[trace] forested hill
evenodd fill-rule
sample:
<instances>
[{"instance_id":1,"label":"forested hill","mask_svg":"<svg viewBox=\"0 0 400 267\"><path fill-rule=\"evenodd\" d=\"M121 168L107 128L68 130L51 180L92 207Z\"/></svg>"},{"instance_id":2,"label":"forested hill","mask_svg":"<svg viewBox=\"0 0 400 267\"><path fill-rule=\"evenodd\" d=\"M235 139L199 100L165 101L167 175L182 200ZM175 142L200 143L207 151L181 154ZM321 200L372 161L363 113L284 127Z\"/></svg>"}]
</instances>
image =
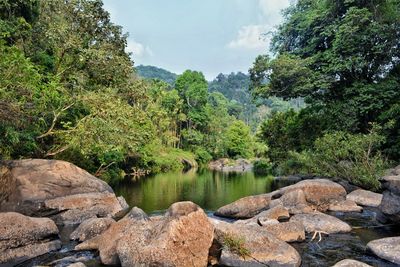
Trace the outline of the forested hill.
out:
<instances>
[{"instance_id":1,"label":"forested hill","mask_svg":"<svg viewBox=\"0 0 400 267\"><path fill-rule=\"evenodd\" d=\"M148 79L158 79L166 82L171 85L175 85L174 84L178 75L169 71L166 70L158 67L152 66L151 66L140 65L135 68L138 75L143 78Z\"/></svg>"}]
</instances>

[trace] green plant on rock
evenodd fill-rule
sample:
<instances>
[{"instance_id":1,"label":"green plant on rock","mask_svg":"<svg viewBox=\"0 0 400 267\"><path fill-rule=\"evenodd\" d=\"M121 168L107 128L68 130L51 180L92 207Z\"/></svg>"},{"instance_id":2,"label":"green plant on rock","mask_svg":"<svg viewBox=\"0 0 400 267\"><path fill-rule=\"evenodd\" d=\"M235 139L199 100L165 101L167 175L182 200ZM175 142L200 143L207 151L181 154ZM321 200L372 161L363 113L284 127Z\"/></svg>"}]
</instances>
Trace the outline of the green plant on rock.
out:
<instances>
[{"instance_id":1,"label":"green plant on rock","mask_svg":"<svg viewBox=\"0 0 400 267\"><path fill-rule=\"evenodd\" d=\"M251 252L250 251L245 245L245 238L240 236L237 236L233 234L229 233L224 233L223 236L223 247L230 251L230 252L239 256L243 258L244 259L251 256Z\"/></svg>"}]
</instances>

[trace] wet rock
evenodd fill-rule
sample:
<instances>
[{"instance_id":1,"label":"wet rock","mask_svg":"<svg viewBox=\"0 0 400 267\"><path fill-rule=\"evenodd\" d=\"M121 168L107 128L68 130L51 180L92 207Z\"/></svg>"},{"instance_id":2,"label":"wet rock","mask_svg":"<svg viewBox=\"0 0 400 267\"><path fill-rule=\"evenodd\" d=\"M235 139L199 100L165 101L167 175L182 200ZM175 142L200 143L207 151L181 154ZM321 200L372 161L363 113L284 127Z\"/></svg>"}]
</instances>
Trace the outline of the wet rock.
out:
<instances>
[{"instance_id":1,"label":"wet rock","mask_svg":"<svg viewBox=\"0 0 400 267\"><path fill-rule=\"evenodd\" d=\"M351 226L337 218L326 214L320 213L312 213L310 214L298 214L291 217L290 222L293 222L302 224L308 233L312 233L316 231L320 231L325 232L329 234L333 233L348 232L352 230Z\"/></svg>"},{"instance_id":2,"label":"wet rock","mask_svg":"<svg viewBox=\"0 0 400 267\"><path fill-rule=\"evenodd\" d=\"M353 201L359 205L366 206L377 207L381 204L382 198L382 194L375 193L370 191L359 189L354 191L347 195L347 200L349 200Z\"/></svg>"},{"instance_id":3,"label":"wet rock","mask_svg":"<svg viewBox=\"0 0 400 267\"><path fill-rule=\"evenodd\" d=\"M346 195L346 191L343 186L339 184L326 179L313 179L311 180L304 180L290 186L282 188L280 191L284 195L291 191L302 190L304 194L307 203L320 211L324 211L328 209L329 204L335 201L345 200Z\"/></svg>"},{"instance_id":4,"label":"wet rock","mask_svg":"<svg viewBox=\"0 0 400 267\"><path fill-rule=\"evenodd\" d=\"M109 218L93 218L88 220L87 220L80 224L78 228L73 231L70 236L71 241L72 240L78 240L81 242L92 238L100 234L106 230L107 230L110 225L115 222L113 219Z\"/></svg>"},{"instance_id":5,"label":"wet rock","mask_svg":"<svg viewBox=\"0 0 400 267\"><path fill-rule=\"evenodd\" d=\"M122 266L155 266L161 264L165 266L207 266L209 250L212 244L213 238L213 227L203 210L192 202L179 202L172 205L168 210L163 219L155 222L142 220L134 225L131 225L125 236L120 239L117 246L117 250Z\"/></svg>"},{"instance_id":6,"label":"wet rock","mask_svg":"<svg viewBox=\"0 0 400 267\"><path fill-rule=\"evenodd\" d=\"M335 203L331 203L329 206L329 211L342 212L362 212L363 208L357 205L354 201L350 200L347 200L338 202Z\"/></svg>"},{"instance_id":7,"label":"wet rock","mask_svg":"<svg viewBox=\"0 0 400 267\"><path fill-rule=\"evenodd\" d=\"M53 239L58 238L58 229L53 221L47 218L32 218L18 213L10 212L0 213L0 264L14 265L29 259L42 255L51 251L59 249L61 246L61 242Z\"/></svg>"},{"instance_id":8,"label":"wet rock","mask_svg":"<svg viewBox=\"0 0 400 267\"><path fill-rule=\"evenodd\" d=\"M286 242L294 242L301 241L305 240L305 230L303 225L299 223L289 222L284 222L282 223L266 225L263 227L273 235L279 239Z\"/></svg>"},{"instance_id":9,"label":"wet rock","mask_svg":"<svg viewBox=\"0 0 400 267\"><path fill-rule=\"evenodd\" d=\"M49 211L44 210L43 202L46 200L70 195L86 193L98 193L100 192L113 193L112 189L104 182L72 164L64 161L35 159L9 161L7 165L8 171L4 171L2 175L7 175L9 182L5 185L9 188L7 198L1 204L0 211L14 211L30 216L35 215L39 216L44 215Z\"/></svg>"},{"instance_id":10,"label":"wet rock","mask_svg":"<svg viewBox=\"0 0 400 267\"><path fill-rule=\"evenodd\" d=\"M123 209L119 201L113 193L86 193L84 194L78 194L47 200L44 203L45 208L53 211L56 213L53 217L57 224L78 224L90 218L103 217L112 217L119 213Z\"/></svg>"},{"instance_id":11,"label":"wet rock","mask_svg":"<svg viewBox=\"0 0 400 267\"><path fill-rule=\"evenodd\" d=\"M388 237L390 238L385 238L372 241L367 244L367 248L373 252L376 255L381 258L394 263L400 265L400 237Z\"/></svg>"},{"instance_id":12,"label":"wet rock","mask_svg":"<svg viewBox=\"0 0 400 267\"><path fill-rule=\"evenodd\" d=\"M391 221L400 222L400 195L397 195L389 191L385 191L383 194L383 198L380 206L379 207L380 209Z\"/></svg>"},{"instance_id":13,"label":"wet rock","mask_svg":"<svg viewBox=\"0 0 400 267\"><path fill-rule=\"evenodd\" d=\"M256 228L244 225L236 225L213 219L210 219L215 227L215 237L218 242L224 246L219 260L219 265L230 266L269 266L273 267L278 266L300 266L301 260L299 253L292 247L288 244L278 239L262 227ZM229 247L230 243L235 243L242 247L242 250L246 251L245 255L238 255L238 253L233 247Z\"/></svg>"},{"instance_id":14,"label":"wet rock","mask_svg":"<svg viewBox=\"0 0 400 267\"><path fill-rule=\"evenodd\" d=\"M269 208L269 204L273 195L278 192L273 192L271 193L258 195L245 197L238 200L234 202L224 206L218 209L214 214L218 216L231 218L242 219L250 218L265 210Z\"/></svg>"},{"instance_id":15,"label":"wet rock","mask_svg":"<svg viewBox=\"0 0 400 267\"><path fill-rule=\"evenodd\" d=\"M350 259L346 259L337 263L333 266L331 267L373 267L369 265L362 262Z\"/></svg>"}]
</instances>

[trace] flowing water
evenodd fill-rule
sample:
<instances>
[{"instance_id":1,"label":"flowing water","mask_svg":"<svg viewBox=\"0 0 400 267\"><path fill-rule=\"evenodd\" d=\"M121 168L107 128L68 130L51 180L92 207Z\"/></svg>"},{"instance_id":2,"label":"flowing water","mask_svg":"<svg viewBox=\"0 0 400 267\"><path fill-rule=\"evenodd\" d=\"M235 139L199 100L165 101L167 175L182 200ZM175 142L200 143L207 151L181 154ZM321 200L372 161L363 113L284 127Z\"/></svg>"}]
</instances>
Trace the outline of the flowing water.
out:
<instances>
[{"instance_id":1,"label":"flowing water","mask_svg":"<svg viewBox=\"0 0 400 267\"><path fill-rule=\"evenodd\" d=\"M277 189L299 181L294 179L284 180L274 178L270 176L257 176L253 172L235 173L224 173L205 170L196 171L192 170L185 173L167 173L119 184L113 188L116 194L124 196L131 207L137 206L150 214L158 214L168 208L172 203L180 201L193 201L204 209L210 215L217 209L242 197L252 195L270 192ZM310 241L311 237L309 234L305 242L291 244L298 250L302 258L302 266L316 266L320 267L331 266L342 259L349 258L359 260L377 267L392 267L396 265L380 259L366 251L366 245L369 241L385 237L400 235L400 226L384 226L376 219L378 212L372 209L366 209L361 213L335 213L331 214L347 222L355 228L351 233L341 234L333 234L329 236L324 236L320 242ZM45 255L29 263L25 263L19 266L30 266L50 264L51 266L62 267L66 266L75 259L81 259L88 267L97 267L101 265L97 256L91 252L84 252L76 253L71 248L75 245L68 240L69 233L74 229L63 229L66 233L62 234L65 238L62 252Z\"/></svg>"}]
</instances>

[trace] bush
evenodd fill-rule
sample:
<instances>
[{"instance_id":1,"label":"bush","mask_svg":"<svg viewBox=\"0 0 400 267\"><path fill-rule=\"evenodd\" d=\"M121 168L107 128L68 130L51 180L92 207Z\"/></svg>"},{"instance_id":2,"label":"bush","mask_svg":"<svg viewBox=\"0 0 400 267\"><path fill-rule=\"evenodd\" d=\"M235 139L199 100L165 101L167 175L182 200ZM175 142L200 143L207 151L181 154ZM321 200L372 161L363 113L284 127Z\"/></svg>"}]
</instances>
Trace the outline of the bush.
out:
<instances>
[{"instance_id":1,"label":"bush","mask_svg":"<svg viewBox=\"0 0 400 267\"><path fill-rule=\"evenodd\" d=\"M268 159L260 159L256 161L255 160L253 169L256 174L268 174L272 173L273 165Z\"/></svg>"},{"instance_id":2,"label":"bush","mask_svg":"<svg viewBox=\"0 0 400 267\"><path fill-rule=\"evenodd\" d=\"M383 175L384 171L387 167L387 163L385 159L377 149L384 139L375 129L368 134L352 134L344 132L335 132L327 134L315 141L314 149L297 153L290 153L290 159L296 166L300 172L313 173L317 175L344 178L355 184L364 188L375 190L380 188L379 178Z\"/></svg>"}]
</instances>

